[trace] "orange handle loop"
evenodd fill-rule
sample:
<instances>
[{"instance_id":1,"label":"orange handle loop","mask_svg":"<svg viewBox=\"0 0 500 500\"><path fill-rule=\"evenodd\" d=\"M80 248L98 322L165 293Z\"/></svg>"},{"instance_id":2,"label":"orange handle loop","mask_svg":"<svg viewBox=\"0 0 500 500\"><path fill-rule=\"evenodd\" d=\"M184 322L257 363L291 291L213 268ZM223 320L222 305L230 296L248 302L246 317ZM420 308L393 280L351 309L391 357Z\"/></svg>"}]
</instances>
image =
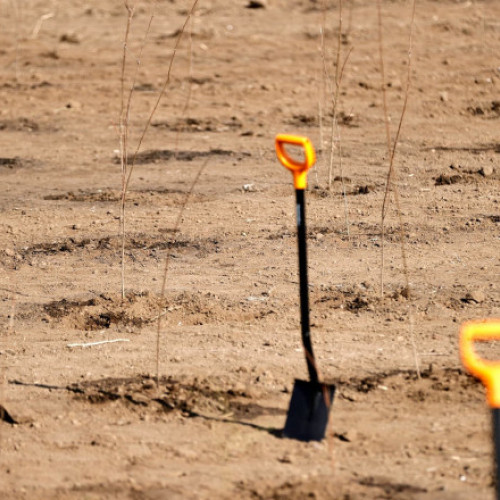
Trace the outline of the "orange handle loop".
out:
<instances>
[{"instance_id":1,"label":"orange handle loop","mask_svg":"<svg viewBox=\"0 0 500 500\"><path fill-rule=\"evenodd\" d=\"M283 134L279 134L275 139L276 153L279 160L282 164L284 166L292 172L294 179L294 183L295 189L305 190L307 187L307 172L312 167L316 160L315 152L311 141L306 137ZM304 149L304 162L299 162L291 158L284 149L285 144L300 146Z\"/></svg>"},{"instance_id":2,"label":"orange handle loop","mask_svg":"<svg viewBox=\"0 0 500 500\"><path fill-rule=\"evenodd\" d=\"M460 351L463 364L473 375L480 379L487 389L487 396L490 407L495 408L500 408L500 361L493 361L482 359L478 356L474 349L473 345L475 341L491 341L500 340L500 319L489 319L487 320L467 322L462 325L460 333Z\"/></svg>"}]
</instances>

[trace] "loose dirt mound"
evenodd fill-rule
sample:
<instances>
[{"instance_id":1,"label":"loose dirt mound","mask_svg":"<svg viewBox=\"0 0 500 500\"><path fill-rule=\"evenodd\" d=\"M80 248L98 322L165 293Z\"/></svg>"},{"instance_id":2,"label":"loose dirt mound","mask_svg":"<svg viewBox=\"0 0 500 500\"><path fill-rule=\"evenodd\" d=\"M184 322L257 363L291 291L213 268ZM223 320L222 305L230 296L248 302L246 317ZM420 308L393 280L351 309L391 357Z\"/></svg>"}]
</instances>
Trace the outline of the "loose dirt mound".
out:
<instances>
[{"instance_id":1,"label":"loose dirt mound","mask_svg":"<svg viewBox=\"0 0 500 500\"><path fill-rule=\"evenodd\" d=\"M167 294L164 299L148 292L138 293L129 292L124 299L119 295L103 295L94 298L81 300L62 300L51 302L42 306L42 310L45 315L45 320L51 323L55 319L55 325L62 323L69 327L81 330L99 330L104 328L128 326L141 329L144 325L156 324L159 316L165 317L165 321L174 325L196 325L211 324L244 319L249 320L259 319L274 313L265 302L245 299L236 301L210 293L194 293L184 292Z\"/></svg>"},{"instance_id":2,"label":"loose dirt mound","mask_svg":"<svg viewBox=\"0 0 500 500\"><path fill-rule=\"evenodd\" d=\"M236 421L242 419L251 420L263 415L284 415L285 411L279 408L262 406L252 401L252 392L242 387L225 388L221 382L208 379L203 380L183 378L183 380L178 380L171 377L161 377L157 383L156 379L150 376L141 376L130 378L111 378L68 385L68 391L75 393L76 397L94 404L101 404L114 401L120 401L131 411L140 410L143 415L145 411L155 414L174 411L180 411L185 417L221 418L232 419Z\"/></svg>"},{"instance_id":3,"label":"loose dirt mound","mask_svg":"<svg viewBox=\"0 0 500 500\"><path fill-rule=\"evenodd\" d=\"M166 189L161 190L154 190L132 191L127 192L126 200L136 206L144 204L153 205L159 204L170 207L178 207L183 205L189 195L189 203L196 203L206 201L210 198L206 196L198 193L186 193L180 190ZM90 202L104 202L115 203L121 201L123 195L120 191L108 189L94 191L88 191L68 192L60 194L53 194L44 196L44 200L55 201L68 201L85 203Z\"/></svg>"}]
</instances>

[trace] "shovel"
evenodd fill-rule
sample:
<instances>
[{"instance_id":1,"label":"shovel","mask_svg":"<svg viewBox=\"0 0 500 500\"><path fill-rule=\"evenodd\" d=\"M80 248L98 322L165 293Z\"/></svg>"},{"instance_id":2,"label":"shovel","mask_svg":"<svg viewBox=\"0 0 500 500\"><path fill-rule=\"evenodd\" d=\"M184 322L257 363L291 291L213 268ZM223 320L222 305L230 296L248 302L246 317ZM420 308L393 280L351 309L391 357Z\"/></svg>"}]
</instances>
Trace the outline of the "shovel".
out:
<instances>
[{"instance_id":1,"label":"shovel","mask_svg":"<svg viewBox=\"0 0 500 500\"><path fill-rule=\"evenodd\" d=\"M500 500L500 361L493 361L481 359L474 350L473 345L475 341L500 341L500 319L488 319L490 320L477 321L464 323L461 328L460 337L460 350L463 363L470 373L479 378L486 387L488 403L492 410L495 469L496 499Z\"/></svg>"},{"instance_id":2,"label":"shovel","mask_svg":"<svg viewBox=\"0 0 500 500\"><path fill-rule=\"evenodd\" d=\"M292 172L296 194L300 290L301 328L302 341L309 377L308 381L296 379L293 390L283 436L302 441L320 441L324 438L328 422L330 408L333 401L335 386L320 383L310 335L306 235L305 200L305 190L307 186L307 173L315 161L315 153L312 145L308 138L281 134L276 137L276 151L279 161ZM304 161L299 162L289 156L284 145L303 147Z\"/></svg>"}]
</instances>

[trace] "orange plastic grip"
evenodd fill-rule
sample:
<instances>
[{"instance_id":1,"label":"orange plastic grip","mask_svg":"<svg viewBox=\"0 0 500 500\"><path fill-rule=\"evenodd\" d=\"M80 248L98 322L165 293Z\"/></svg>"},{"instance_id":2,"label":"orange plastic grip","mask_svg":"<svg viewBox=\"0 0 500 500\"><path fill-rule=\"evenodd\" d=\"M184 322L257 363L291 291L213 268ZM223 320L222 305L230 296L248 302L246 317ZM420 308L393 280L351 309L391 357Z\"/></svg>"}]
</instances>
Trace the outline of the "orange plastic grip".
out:
<instances>
[{"instance_id":1,"label":"orange plastic grip","mask_svg":"<svg viewBox=\"0 0 500 500\"><path fill-rule=\"evenodd\" d=\"M500 340L500 319L490 319L486 320L468 322L463 324L460 331L460 351L463 364L473 375L480 379L487 389L487 396L490 407L495 408L500 408L500 361L493 361L482 359L478 356L474 349L473 345L475 341L489 341Z\"/></svg>"},{"instance_id":2,"label":"orange plastic grip","mask_svg":"<svg viewBox=\"0 0 500 500\"><path fill-rule=\"evenodd\" d=\"M295 189L305 190L307 186L307 172L312 167L316 160L315 152L311 141L306 137L283 134L279 134L275 139L276 153L279 160L282 164L284 166L292 172L294 180ZM285 144L300 146L304 149L304 162L298 162L290 157L285 150Z\"/></svg>"}]
</instances>

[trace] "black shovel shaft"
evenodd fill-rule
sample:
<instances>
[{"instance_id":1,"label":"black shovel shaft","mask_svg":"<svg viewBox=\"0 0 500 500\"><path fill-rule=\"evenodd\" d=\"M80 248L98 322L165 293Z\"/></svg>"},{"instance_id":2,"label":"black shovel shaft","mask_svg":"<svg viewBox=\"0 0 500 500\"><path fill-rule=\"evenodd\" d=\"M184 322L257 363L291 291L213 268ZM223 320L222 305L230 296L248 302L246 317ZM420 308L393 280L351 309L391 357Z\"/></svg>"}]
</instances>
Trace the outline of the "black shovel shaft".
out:
<instances>
[{"instance_id":1,"label":"black shovel shaft","mask_svg":"<svg viewBox=\"0 0 500 500\"><path fill-rule=\"evenodd\" d=\"M496 491L496 499L500 500L500 408L492 408L493 426L493 437L494 443L495 463L494 468Z\"/></svg>"},{"instance_id":2,"label":"black shovel shaft","mask_svg":"<svg viewBox=\"0 0 500 500\"><path fill-rule=\"evenodd\" d=\"M301 333L303 346L305 350L307 366L311 382L317 383L319 380L311 341L310 330L309 307L307 260L306 226L305 207L305 191L300 189L296 189L297 215L298 243L299 265L300 290L301 326Z\"/></svg>"}]
</instances>

